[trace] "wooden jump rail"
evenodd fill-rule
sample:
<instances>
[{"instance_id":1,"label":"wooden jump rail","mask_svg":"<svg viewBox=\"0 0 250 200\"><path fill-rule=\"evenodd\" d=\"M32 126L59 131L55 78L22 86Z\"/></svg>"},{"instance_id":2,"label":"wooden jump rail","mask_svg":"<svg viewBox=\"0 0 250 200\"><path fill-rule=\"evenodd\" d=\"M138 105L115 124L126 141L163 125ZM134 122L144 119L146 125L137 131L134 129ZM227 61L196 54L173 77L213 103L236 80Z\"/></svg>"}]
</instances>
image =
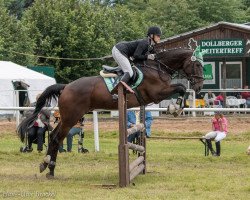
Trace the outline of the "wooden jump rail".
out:
<instances>
[{"instance_id":1,"label":"wooden jump rail","mask_svg":"<svg viewBox=\"0 0 250 200\"><path fill-rule=\"evenodd\" d=\"M118 99L119 121L119 144L118 148L119 156L119 186L124 187L128 186L135 177L141 173L146 174L146 141L144 124L145 120L145 107L141 105L140 112L140 124L137 125L131 128L127 129L127 92L133 93L125 83L121 82L118 86ZM140 131L139 145L127 142L127 136L133 134ZM129 164L129 149L131 149L138 152L138 158Z\"/></svg>"},{"instance_id":2,"label":"wooden jump rail","mask_svg":"<svg viewBox=\"0 0 250 200\"><path fill-rule=\"evenodd\" d=\"M207 156L209 155L209 152L208 147L206 141L207 140L203 137L168 137L156 136L152 136L154 137L150 137L150 139L155 139L164 140L162 139L171 140L184 140L197 139L201 141L203 143L204 147L204 155Z\"/></svg>"}]
</instances>

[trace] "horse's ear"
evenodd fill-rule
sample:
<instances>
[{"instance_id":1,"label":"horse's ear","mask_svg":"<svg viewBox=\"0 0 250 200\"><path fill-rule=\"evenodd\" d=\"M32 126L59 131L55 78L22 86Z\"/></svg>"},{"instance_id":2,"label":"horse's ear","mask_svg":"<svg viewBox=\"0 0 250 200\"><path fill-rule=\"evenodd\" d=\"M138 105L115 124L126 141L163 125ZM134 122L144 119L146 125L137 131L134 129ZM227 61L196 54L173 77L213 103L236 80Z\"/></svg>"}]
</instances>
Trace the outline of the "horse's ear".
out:
<instances>
[{"instance_id":1,"label":"horse's ear","mask_svg":"<svg viewBox=\"0 0 250 200\"><path fill-rule=\"evenodd\" d=\"M194 60L198 60L201 64L203 66L204 66L203 59L203 55L207 53L206 52L202 52L200 46L196 46L198 47L194 50L193 55L191 58L192 61L192 57L197 58Z\"/></svg>"}]
</instances>

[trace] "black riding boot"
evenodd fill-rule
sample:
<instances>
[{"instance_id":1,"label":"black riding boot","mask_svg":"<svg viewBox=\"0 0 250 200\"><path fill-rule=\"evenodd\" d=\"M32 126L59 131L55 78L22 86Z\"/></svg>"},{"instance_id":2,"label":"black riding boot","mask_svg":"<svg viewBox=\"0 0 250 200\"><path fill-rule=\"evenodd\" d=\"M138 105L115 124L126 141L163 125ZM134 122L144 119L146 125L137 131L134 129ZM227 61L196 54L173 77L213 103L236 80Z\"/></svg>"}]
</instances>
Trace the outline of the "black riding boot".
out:
<instances>
[{"instance_id":1,"label":"black riding boot","mask_svg":"<svg viewBox=\"0 0 250 200\"><path fill-rule=\"evenodd\" d=\"M126 83L128 83L130 79L130 76L128 72L125 72L120 81L122 81Z\"/></svg>"},{"instance_id":2,"label":"black riding boot","mask_svg":"<svg viewBox=\"0 0 250 200\"><path fill-rule=\"evenodd\" d=\"M208 148L211 152L212 155L215 156L216 156L216 153L213 149L212 144L210 139L206 139L207 144Z\"/></svg>"},{"instance_id":3,"label":"black riding boot","mask_svg":"<svg viewBox=\"0 0 250 200\"><path fill-rule=\"evenodd\" d=\"M125 82L127 85L130 79L130 76L128 72L125 72L121 78L120 81ZM118 82L116 86L115 84L115 86L111 92L111 94L115 93L116 89L117 91L117 85L120 83Z\"/></svg>"},{"instance_id":4,"label":"black riding boot","mask_svg":"<svg viewBox=\"0 0 250 200\"><path fill-rule=\"evenodd\" d=\"M216 145L216 152L217 156L221 156L220 155L221 150L220 141L219 141L215 143Z\"/></svg>"}]
</instances>

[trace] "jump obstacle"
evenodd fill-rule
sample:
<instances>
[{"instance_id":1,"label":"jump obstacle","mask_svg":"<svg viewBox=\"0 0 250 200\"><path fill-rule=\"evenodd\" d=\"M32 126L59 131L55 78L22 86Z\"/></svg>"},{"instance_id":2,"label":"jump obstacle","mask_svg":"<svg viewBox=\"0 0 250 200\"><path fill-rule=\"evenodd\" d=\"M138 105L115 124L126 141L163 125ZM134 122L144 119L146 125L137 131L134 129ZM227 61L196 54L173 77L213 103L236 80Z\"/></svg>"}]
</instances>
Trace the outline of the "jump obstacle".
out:
<instances>
[{"instance_id":1,"label":"jump obstacle","mask_svg":"<svg viewBox=\"0 0 250 200\"><path fill-rule=\"evenodd\" d=\"M204 155L207 156L209 155L209 151L206 140L204 137L166 137L156 136L152 136L154 137L150 137L150 139L154 139L165 140L163 139L170 140L194 140L192 139L196 140L197 139L201 141L204 146Z\"/></svg>"},{"instance_id":2,"label":"jump obstacle","mask_svg":"<svg viewBox=\"0 0 250 200\"><path fill-rule=\"evenodd\" d=\"M134 93L124 82L120 82L118 86L118 99L119 121L119 144L118 148L119 162L119 186L124 187L128 186L135 177L141 173L144 174L146 173L146 148L145 123L145 106L140 106L140 124L137 125L131 128L127 129L127 92ZM139 131L140 133L138 144L135 144L127 142L127 137L132 134L133 134ZM129 149L136 151L138 156L133 162L129 163Z\"/></svg>"}]
</instances>

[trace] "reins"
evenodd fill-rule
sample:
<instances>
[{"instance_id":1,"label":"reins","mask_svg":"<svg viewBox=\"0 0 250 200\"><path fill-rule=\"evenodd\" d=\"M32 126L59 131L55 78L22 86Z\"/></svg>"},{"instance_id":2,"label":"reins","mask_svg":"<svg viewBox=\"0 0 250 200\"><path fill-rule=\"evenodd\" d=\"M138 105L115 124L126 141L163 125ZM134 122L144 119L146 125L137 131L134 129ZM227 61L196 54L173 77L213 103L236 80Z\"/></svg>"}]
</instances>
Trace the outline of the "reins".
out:
<instances>
[{"instance_id":1,"label":"reins","mask_svg":"<svg viewBox=\"0 0 250 200\"><path fill-rule=\"evenodd\" d=\"M162 62L158 59L155 59L155 63L156 62L159 64L158 67L156 68L149 66L144 63L144 65L148 67L149 68L153 69L164 74L168 73L169 76L170 74L171 79L176 78L172 76L174 75L172 74L177 74L177 72L180 76L180 78L185 78L191 82L189 83L193 86L202 81L204 81L204 78L195 74L194 67L194 62L196 62L191 60L189 61L193 62L192 69L192 73L190 77L185 74L181 73L180 72L179 70L175 70L171 68ZM162 69L159 65L160 65L164 66L166 70L162 70ZM199 81L195 81L195 79L200 79ZM170 73L167 72L169 71Z\"/></svg>"}]
</instances>

